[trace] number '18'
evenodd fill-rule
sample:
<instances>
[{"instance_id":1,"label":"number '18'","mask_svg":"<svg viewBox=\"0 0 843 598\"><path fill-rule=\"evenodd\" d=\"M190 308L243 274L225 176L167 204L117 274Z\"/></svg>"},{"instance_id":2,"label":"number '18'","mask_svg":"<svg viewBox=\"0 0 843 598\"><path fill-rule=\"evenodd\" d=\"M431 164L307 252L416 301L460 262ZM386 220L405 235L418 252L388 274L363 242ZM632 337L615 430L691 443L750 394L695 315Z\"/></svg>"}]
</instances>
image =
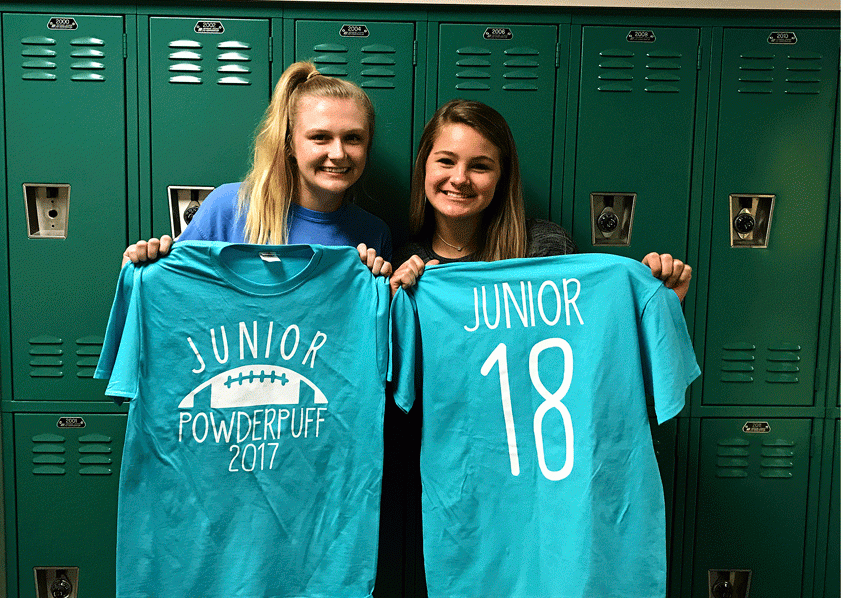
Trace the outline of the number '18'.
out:
<instances>
[{"instance_id":1,"label":"number '18'","mask_svg":"<svg viewBox=\"0 0 843 598\"><path fill-rule=\"evenodd\" d=\"M567 393L571 385L573 370L573 352L568 342L560 338L549 338L538 343L532 347L529 357L529 374L534 387L544 400L535 412L533 424L535 441L539 465L544 476L551 481L558 481L567 477L572 471L574 460L574 441L572 420L567 407L560 401ZM505 343L500 343L491 353L481 368L481 372L485 377L497 362L499 372L502 404L508 444L512 475L516 476L520 475L520 468L514 419L512 409L506 348ZM545 416L550 409L557 409L563 418L566 450L564 466L558 470L550 470L546 465L542 424ZM549 392L541 381L538 371L538 355L548 348L557 348L562 350L564 358L563 380L558 390L553 393Z\"/></svg>"}]
</instances>

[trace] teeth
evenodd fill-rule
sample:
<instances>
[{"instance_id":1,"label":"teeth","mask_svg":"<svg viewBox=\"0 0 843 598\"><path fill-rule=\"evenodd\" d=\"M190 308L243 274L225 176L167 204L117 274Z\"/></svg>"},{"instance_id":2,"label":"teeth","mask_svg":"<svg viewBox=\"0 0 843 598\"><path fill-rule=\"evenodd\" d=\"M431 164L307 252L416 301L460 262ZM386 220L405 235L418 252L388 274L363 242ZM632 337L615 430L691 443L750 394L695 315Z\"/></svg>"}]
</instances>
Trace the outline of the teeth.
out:
<instances>
[{"instance_id":1,"label":"teeth","mask_svg":"<svg viewBox=\"0 0 843 598\"><path fill-rule=\"evenodd\" d=\"M348 167L341 168L337 167L322 167L322 171L323 170L330 173L344 173L349 171L351 169Z\"/></svg>"},{"instance_id":2,"label":"teeth","mask_svg":"<svg viewBox=\"0 0 843 598\"><path fill-rule=\"evenodd\" d=\"M451 191L443 190L442 192L446 195L450 197L461 198L466 198L470 196L467 194L458 193Z\"/></svg>"}]
</instances>

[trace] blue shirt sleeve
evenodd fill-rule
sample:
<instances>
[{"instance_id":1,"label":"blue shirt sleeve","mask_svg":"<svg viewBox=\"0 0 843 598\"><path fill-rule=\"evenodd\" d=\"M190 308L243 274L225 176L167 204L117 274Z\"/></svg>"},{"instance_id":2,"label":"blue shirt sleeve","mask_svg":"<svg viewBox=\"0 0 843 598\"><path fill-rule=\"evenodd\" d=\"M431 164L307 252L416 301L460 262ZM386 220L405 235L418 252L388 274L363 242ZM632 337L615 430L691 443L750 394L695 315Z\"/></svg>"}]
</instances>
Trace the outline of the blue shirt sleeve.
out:
<instances>
[{"instance_id":1,"label":"blue shirt sleeve","mask_svg":"<svg viewBox=\"0 0 843 598\"><path fill-rule=\"evenodd\" d=\"M700 373L679 300L674 291L660 285L648 301L642 313L639 330L646 393L654 397L657 420L660 424L678 414L685 406L685 391L690 384Z\"/></svg>"},{"instance_id":2,"label":"blue shirt sleeve","mask_svg":"<svg viewBox=\"0 0 843 598\"><path fill-rule=\"evenodd\" d=\"M139 305L138 298L139 280L144 267L126 264L121 271L100 357L93 378L109 380L105 394L110 397L119 405L126 399L136 398L138 390L138 369L140 365L140 320L138 315Z\"/></svg>"},{"instance_id":3,"label":"blue shirt sleeve","mask_svg":"<svg viewBox=\"0 0 843 598\"><path fill-rule=\"evenodd\" d=\"M389 322L390 330L390 370L388 374L388 380L392 381L395 404L405 412L409 411L415 400L422 370L420 362L421 352L419 348L420 340L420 333L415 303L408 293L403 289L399 289L392 300Z\"/></svg>"},{"instance_id":4,"label":"blue shirt sleeve","mask_svg":"<svg viewBox=\"0 0 843 598\"><path fill-rule=\"evenodd\" d=\"M241 183L228 183L220 186L213 190L203 201L190 223L180 235L176 241L190 240L221 241L236 243L244 243L244 219L238 217L238 194Z\"/></svg>"}]
</instances>

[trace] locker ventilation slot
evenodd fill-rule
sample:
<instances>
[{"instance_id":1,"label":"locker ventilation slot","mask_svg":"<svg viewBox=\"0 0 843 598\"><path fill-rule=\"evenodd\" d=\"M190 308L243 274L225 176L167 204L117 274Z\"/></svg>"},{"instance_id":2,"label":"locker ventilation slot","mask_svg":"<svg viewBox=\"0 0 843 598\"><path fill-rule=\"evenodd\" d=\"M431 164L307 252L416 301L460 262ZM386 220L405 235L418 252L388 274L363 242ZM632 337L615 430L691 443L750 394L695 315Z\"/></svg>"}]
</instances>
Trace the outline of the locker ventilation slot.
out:
<instances>
[{"instance_id":1,"label":"locker ventilation slot","mask_svg":"<svg viewBox=\"0 0 843 598\"><path fill-rule=\"evenodd\" d=\"M312 60L321 74L328 76L344 77L349 75L349 70L343 66L348 64L348 57L342 54L348 54L349 50L346 46L335 44L317 44L313 49L317 52L324 53Z\"/></svg>"},{"instance_id":2,"label":"locker ventilation slot","mask_svg":"<svg viewBox=\"0 0 843 598\"><path fill-rule=\"evenodd\" d=\"M806 74L792 74L795 73L802 73L806 71L812 71L817 72L821 70L822 55L806 53L804 54L792 54L788 56L786 70L789 72L785 80L785 94L797 94L816 95L820 94L820 84L821 82L819 77Z\"/></svg>"},{"instance_id":3,"label":"locker ventilation slot","mask_svg":"<svg viewBox=\"0 0 843 598\"><path fill-rule=\"evenodd\" d=\"M113 451L110 445L112 442L112 438L108 436L100 434L91 434L79 437L79 455L80 475L111 475L113 472L111 455Z\"/></svg>"},{"instance_id":4,"label":"locker ventilation slot","mask_svg":"<svg viewBox=\"0 0 843 598\"><path fill-rule=\"evenodd\" d=\"M748 477L747 470L749 466L749 442L742 439L729 439L719 441L717 449L716 477L721 478L743 478Z\"/></svg>"},{"instance_id":5,"label":"locker ventilation slot","mask_svg":"<svg viewBox=\"0 0 843 598\"><path fill-rule=\"evenodd\" d=\"M774 347L769 347L769 352L767 358L767 371L766 382L771 383L799 383L799 377L798 379L800 357L797 353L801 350L801 346L794 344L784 344Z\"/></svg>"},{"instance_id":6,"label":"locker ventilation slot","mask_svg":"<svg viewBox=\"0 0 843 598\"><path fill-rule=\"evenodd\" d=\"M78 358L76 364L78 369L76 375L80 378L93 378L104 340L101 336L90 336L82 338L76 340L77 347L76 354Z\"/></svg>"},{"instance_id":7,"label":"locker ventilation slot","mask_svg":"<svg viewBox=\"0 0 843 598\"><path fill-rule=\"evenodd\" d=\"M753 363L755 359L754 351L755 347L752 343L739 342L727 344L723 346L721 369L721 381L732 383L745 383L755 381L753 376L754 370Z\"/></svg>"},{"instance_id":8,"label":"locker ventilation slot","mask_svg":"<svg viewBox=\"0 0 843 598\"><path fill-rule=\"evenodd\" d=\"M62 436L54 434L43 434L32 437L33 466L33 474L38 475L64 475L66 472L64 455L66 451L63 445L66 439Z\"/></svg>"},{"instance_id":9,"label":"locker ventilation slot","mask_svg":"<svg viewBox=\"0 0 843 598\"><path fill-rule=\"evenodd\" d=\"M64 373L62 370L63 362L61 358L63 354L62 346L63 342L61 338L48 336L47 335L29 339L30 348L29 353L31 357L29 364L31 368L29 375L34 378L58 378L63 377Z\"/></svg>"},{"instance_id":10,"label":"locker ventilation slot","mask_svg":"<svg viewBox=\"0 0 843 598\"><path fill-rule=\"evenodd\" d=\"M771 54L742 54L739 66L738 78L739 82L738 93L751 94L760 94L764 95L773 93L773 76L766 73L774 71L775 67L774 61L775 55Z\"/></svg>"},{"instance_id":11,"label":"locker ventilation slot","mask_svg":"<svg viewBox=\"0 0 843 598\"><path fill-rule=\"evenodd\" d=\"M24 60L22 64L23 71L22 80L41 81L55 81L58 77L53 73L48 71L56 70L57 66L56 62L45 58L55 58L57 52L49 48L39 47L32 46L53 46L57 43L54 39L41 36L33 36L22 39L21 43L24 47L21 54L24 58L33 58L28 60Z\"/></svg>"},{"instance_id":12,"label":"locker ventilation slot","mask_svg":"<svg viewBox=\"0 0 843 598\"><path fill-rule=\"evenodd\" d=\"M779 478L786 479L794 477L792 473L795 442L783 439L778 439L763 442L761 452L761 468L760 477L765 478Z\"/></svg>"}]
</instances>

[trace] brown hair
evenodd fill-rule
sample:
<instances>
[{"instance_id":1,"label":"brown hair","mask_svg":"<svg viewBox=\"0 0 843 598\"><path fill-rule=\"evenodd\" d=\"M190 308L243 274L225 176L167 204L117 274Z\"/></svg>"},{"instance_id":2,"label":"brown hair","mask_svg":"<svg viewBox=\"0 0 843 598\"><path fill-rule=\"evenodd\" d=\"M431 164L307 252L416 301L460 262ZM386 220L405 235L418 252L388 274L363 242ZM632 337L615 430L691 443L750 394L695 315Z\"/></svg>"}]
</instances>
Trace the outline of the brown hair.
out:
<instances>
[{"instance_id":1,"label":"brown hair","mask_svg":"<svg viewBox=\"0 0 843 598\"><path fill-rule=\"evenodd\" d=\"M311 62L298 62L289 66L282 75L275 87L271 101L257 130L252 167L239 190L239 211L246 214L244 235L247 242L262 244L266 243L283 244L287 243L289 207L298 191L298 177L295 163L292 157L292 125L295 121L300 98L307 96L357 100L366 113L369 132L367 152L370 148L374 132L374 109L370 99L364 91L352 82L321 75Z\"/></svg>"},{"instance_id":2,"label":"brown hair","mask_svg":"<svg viewBox=\"0 0 843 598\"><path fill-rule=\"evenodd\" d=\"M454 99L441 106L426 124L419 145L412 178L410 205L410 233L415 237L432 238L435 230L434 210L425 196L426 163L441 129L448 124L464 124L474 129L497 147L500 154L501 175L492 201L482 214L479 247L475 257L480 261L492 261L526 256L527 248L526 222L519 164L515 143L510 128L501 114L485 104L475 101Z\"/></svg>"}]
</instances>

